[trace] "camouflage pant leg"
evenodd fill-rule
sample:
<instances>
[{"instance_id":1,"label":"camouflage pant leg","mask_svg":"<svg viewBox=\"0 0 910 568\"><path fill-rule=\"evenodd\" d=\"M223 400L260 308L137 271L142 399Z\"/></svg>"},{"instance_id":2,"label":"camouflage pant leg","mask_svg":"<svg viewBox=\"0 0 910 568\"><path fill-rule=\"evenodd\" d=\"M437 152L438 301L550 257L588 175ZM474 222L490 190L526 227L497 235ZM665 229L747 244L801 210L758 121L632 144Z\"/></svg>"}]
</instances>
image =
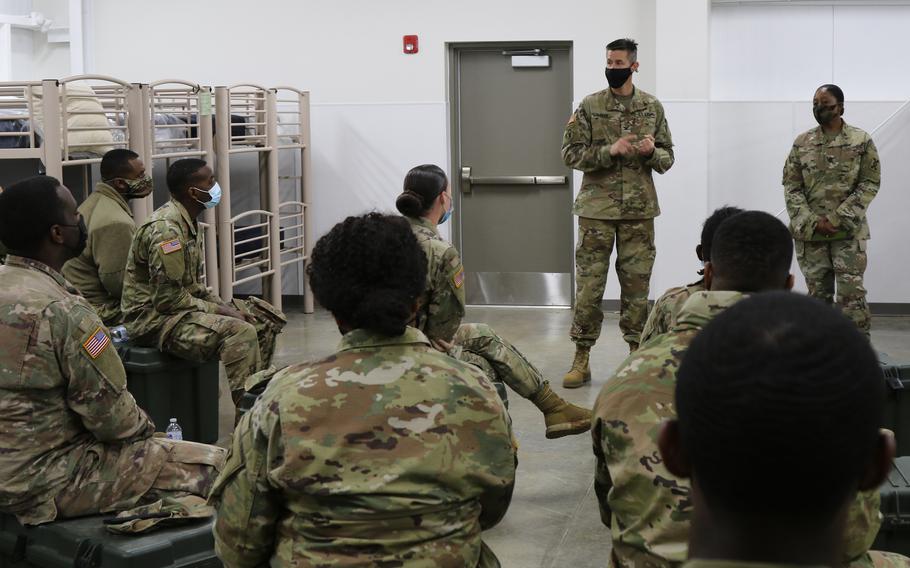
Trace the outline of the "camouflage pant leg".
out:
<instances>
[{"instance_id":1,"label":"camouflage pant leg","mask_svg":"<svg viewBox=\"0 0 910 568\"><path fill-rule=\"evenodd\" d=\"M866 291L863 284L863 277L867 263L866 241L850 240L826 242L796 241L796 251L799 264L805 278L810 295L830 304L834 303L836 294L837 303L846 315L851 318L864 333L869 334L871 321L871 316L866 299Z\"/></svg>"},{"instance_id":2,"label":"camouflage pant leg","mask_svg":"<svg viewBox=\"0 0 910 568\"><path fill-rule=\"evenodd\" d=\"M830 304L834 302L835 282L834 269L830 254L828 242L795 241L795 249L797 260L807 284L809 295Z\"/></svg>"},{"instance_id":3,"label":"camouflage pant leg","mask_svg":"<svg viewBox=\"0 0 910 568\"><path fill-rule=\"evenodd\" d=\"M491 327L485 324L462 324L458 329L454 337L454 343L486 360L494 370L499 379L524 398L529 398L540 389L545 380L539 370L535 367L510 343L497 334Z\"/></svg>"},{"instance_id":4,"label":"camouflage pant leg","mask_svg":"<svg viewBox=\"0 0 910 568\"><path fill-rule=\"evenodd\" d=\"M621 289L620 306L620 320L619 325L624 339L628 344L637 346L648 315L648 298L650 279L656 255L654 225L653 219L618 222L616 242L617 255L615 267Z\"/></svg>"},{"instance_id":5,"label":"camouflage pant leg","mask_svg":"<svg viewBox=\"0 0 910 568\"><path fill-rule=\"evenodd\" d=\"M282 312L267 302L256 297L251 297L246 300L232 299L233 305L240 311L254 316L257 322L253 324L256 329L260 350L261 363L263 368L268 367L271 363L277 344L277 337L283 329L287 323L287 318Z\"/></svg>"},{"instance_id":6,"label":"camouflage pant leg","mask_svg":"<svg viewBox=\"0 0 910 568\"><path fill-rule=\"evenodd\" d=\"M493 367L484 357L465 349L457 345L458 351L456 357L458 360L471 365L479 369L487 378L492 383L504 404L508 409L508 394L506 386L500 379Z\"/></svg>"},{"instance_id":7,"label":"camouflage pant leg","mask_svg":"<svg viewBox=\"0 0 910 568\"><path fill-rule=\"evenodd\" d=\"M123 321L123 315L119 303L114 304L92 304L93 307L104 325L110 328L120 325Z\"/></svg>"},{"instance_id":8,"label":"camouflage pant leg","mask_svg":"<svg viewBox=\"0 0 910 568\"><path fill-rule=\"evenodd\" d=\"M189 442L178 442L163 438L151 438L137 442L118 444L96 444L88 449L75 467L72 483L55 497L55 503L59 519L128 509L144 502L153 501L170 492L181 494L191 493L206 498L225 460L226 451L219 447Z\"/></svg>"},{"instance_id":9,"label":"camouflage pant leg","mask_svg":"<svg viewBox=\"0 0 910 568\"><path fill-rule=\"evenodd\" d=\"M577 345L589 347L594 345L599 337L603 319L602 302L607 280L608 268L616 234L616 222L579 217L579 227L578 242L575 253L576 271L576 292L574 316L569 338Z\"/></svg>"},{"instance_id":10,"label":"camouflage pant leg","mask_svg":"<svg viewBox=\"0 0 910 568\"><path fill-rule=\"evenodd\" d=\"M248 377L263 368L256 330L253 325L236 318L214 314L195 312L186 315L174 326L162 342L161 350L187 360L198 362L210 361L217 356L224 364L227 377L234 398L238 399Z\"/></svg>"},{"instance_id":11,"label":"camouflage pant leg","mask_svg":"<svg viewBox=\"0 0 910 568\"><path fill-rule=\"evenodd\" d=\"M867 264L866 241L849 239L830 243L832 262L834 269L836 292L836 301L845 315L855 322L858 327L868 336L871 328L871 315L866 298L867 293L863 282L864 274Z\"/></svg>"},{"instance_id":12,"label":"camouflage pant leg","mask_svg":"<svg viewBox=\"0 0 910 568\"><path fill-rule=\"evenodd\" d=\"M171 445L167 461L162 468L151 489L142 499L146 502L154 501L175 493L186 493L207 498L226 460L227 450L216 446L184 441L177 442L165 439L157 439L158 443L166 443Z\"/></svg>"}]
</instances>

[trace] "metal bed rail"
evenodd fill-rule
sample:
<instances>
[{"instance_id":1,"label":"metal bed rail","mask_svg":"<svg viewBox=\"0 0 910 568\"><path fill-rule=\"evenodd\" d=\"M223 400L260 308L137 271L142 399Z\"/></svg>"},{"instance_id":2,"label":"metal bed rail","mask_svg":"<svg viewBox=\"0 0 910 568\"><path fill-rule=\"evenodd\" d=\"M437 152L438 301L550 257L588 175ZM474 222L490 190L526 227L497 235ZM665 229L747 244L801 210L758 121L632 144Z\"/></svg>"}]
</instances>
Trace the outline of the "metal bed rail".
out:
<instances>
[{"instance_id":1,"label":"metal bed rail","mask_svg":"<svg viewBox=\"0 0 910 568\"><path fill-rule=\"evenodd\" d=\"M279 204L279 226L282 233L279 237L280 247L280 265L285 266L307 260L309 257L306 245L306 229L305 214L308 206L304 203L299 201L289 201Z\"/></svg>"},{"instance_id":2,"label":"metal bed rail","mask_svg":"<svg viewBox=\"0 0 910 568\"><path fill-rule=\"evenodd\" d=\"M104 152L113 148L127 148L131 147L130 114L138 110L130 103L135 101L131 94L136 87L117 78L101 75L78 75L61 79L57 85L60 118L59 123L61 134L59 154L52 152L51 136L44 136L47 143L46 154L50 170L50 162L55 161L58 154L61 165L81 165L99 163ZM69 109L71 99L85 97L82 93L76 89L76 85L89 88L102 108L101 112L95 111L73 111ZM111 141L71 143L71 133L80 132L106 132L111 132ZM104 117L106 124L94 126L70 126L70 118L76 118L80 116L97 116ZM53 94L44 89L43 94L43 102L46 110L54 110L50 105ZM51 122L49 113L44 113L45 133L51 132L49 126Z\"/></svg>"},{"instance_id":3,"label":"metal bed rail","mask_svg":"<svg viewBox=\"0 0 910 568\"><path fill-rule=\"evenodd\" d=\"M275 275L277 263L274 258L271 245L272 235L272 220L274 216L273 212L262 210L251 210L231 218L231 243L233 251L231 268L233 275L233 284L236 285ZM238 221L250 217L259 217L258 222L246 225L238 225ZM240 252L237 248L242 245ZM247 272L246 276L240 275ZM255 270L253 274L248 273Z\"/></svg>"},{"instance_id":4,"label":"metal bed rail","mask_svg":"<svg viewBox=\"0 0 910 568\"><path fill-rule=\"evenodd\" d=\"M280 86L272 88L276 95L276 107L279 117L284 119L278 122L282 130L279 134L277 148L294 155L295 165L299 164L298 175L284 176L284 179L292 180L298 185L295 192L302 208L303 224L303 240L304 254L300 258L282 264L287 265L293 262L306 262L315 242L312 228L310 203L312 203L310 131L310 93L293 87ZM314 303L309 281L304 274L301 266L300 274L304 285L304 313L313 313Z\"/></svg>"},{"instance_id":5,"label":"metal bed rail","mask_svg":"<svg viewBox=\"0 0 910 568\"><path fill-rule=\"evenodd\" d=\"M43 159L43 147L39 147L37 138L35 114L36 106L41 103L36 98L35 90L43 84L39 81L30 81L26 82L0 82L0 120L22 120L24 129L17 132L0 132L0 138L15 138L17 143L21 143L21 139L25 138L25 147L11 148L0 148L0 159L34 158Z\"/></svg>"}]
</instances>

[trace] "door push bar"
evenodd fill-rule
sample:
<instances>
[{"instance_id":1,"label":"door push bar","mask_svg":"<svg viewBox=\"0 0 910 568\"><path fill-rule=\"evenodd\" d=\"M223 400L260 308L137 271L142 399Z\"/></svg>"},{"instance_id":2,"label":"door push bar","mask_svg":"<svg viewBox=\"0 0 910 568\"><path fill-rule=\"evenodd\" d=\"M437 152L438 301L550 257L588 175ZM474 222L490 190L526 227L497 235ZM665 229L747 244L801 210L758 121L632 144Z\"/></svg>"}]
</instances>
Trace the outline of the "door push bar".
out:
<instances>
[{"instance_id":1,"label":"door push bar","mask_svg":"<svg viewBox=\"0 0 910 568\"><path fill-rule=\"evenodd\" d=\"M565 184L569 181L566 176L498 176L476 177L472 176L472 167L462 167L461 175L462 185L461 189L462 193L472 193L472 184L489 185L560 185Z\"/></svg>"}]
</instances>

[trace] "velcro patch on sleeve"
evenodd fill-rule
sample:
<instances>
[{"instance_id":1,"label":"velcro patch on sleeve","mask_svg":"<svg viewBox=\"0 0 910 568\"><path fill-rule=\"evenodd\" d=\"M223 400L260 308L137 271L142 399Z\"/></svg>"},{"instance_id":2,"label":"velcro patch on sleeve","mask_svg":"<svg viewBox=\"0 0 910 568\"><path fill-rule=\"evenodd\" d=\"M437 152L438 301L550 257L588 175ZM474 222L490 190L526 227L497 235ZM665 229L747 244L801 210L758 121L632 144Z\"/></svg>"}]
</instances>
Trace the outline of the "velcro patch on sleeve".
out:
<instances>
[{"instance_id":1,"label":"velcro patch on sleeve","mask_svg":"<svg viewBox=\"0 0 910 568\"><path fill-rule=\"evenodd\" d=\"M181 243L179 239L175 239L167 241L158 244L163 254L167 255L180 250L183 248Z\"/></svg>"},{"instance_id":2,"label":"velcro patch on sleeve","mask_svg":"<svg viewBox=\"0 0 910 568\"><path fill-rule=\"evenodd\" d=\"M464 271L463 267L459 267L458 271L453 275L452 279L456 289L460 289L464 282Z\"/></svg>"},{"instance_id":3,"label":"velcro patch on sleeve","mask_svg":"<svg viewBox=\"0 0 910 568\"><path fill-rule=\"evenodd\" d=\"M83 347L88 354L93 360L100 356L110 344L110 338L104 330L99 326L83 344Z\"/></svg>"}]
</instances>

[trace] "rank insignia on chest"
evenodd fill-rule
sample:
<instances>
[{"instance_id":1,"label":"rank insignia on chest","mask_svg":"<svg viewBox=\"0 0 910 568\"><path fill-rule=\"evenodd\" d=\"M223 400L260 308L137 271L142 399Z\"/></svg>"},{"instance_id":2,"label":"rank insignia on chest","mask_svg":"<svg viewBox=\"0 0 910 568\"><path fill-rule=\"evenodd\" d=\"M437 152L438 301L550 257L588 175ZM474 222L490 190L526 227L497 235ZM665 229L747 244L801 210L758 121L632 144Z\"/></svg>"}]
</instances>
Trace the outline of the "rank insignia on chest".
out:
<instances>
[{"instance_id":1,"label":"rank insignia on chest","mask_svg":"<svg viewBox=\"0 0 910 568\"><path fill-rule=\"evenodd\" d=\"M158 245L161 249L162 253L166 255L178 251L182 249L182 245L179 239L174 239L169 241L163 242Z\"/></svg>"},{"instance_id":2,"label":"rank insignia on chest","mask_svg":"<svg viewBox=\"0 0 910 568\"><path fill-rule=\"evenodd\" d=\"M96 359L108 346L110 343L110 338L100 326L84 343L83 347L88 354L92 359Z\"/></svg>"},{"instance_id":3,"label":"rank insignia on chest","mask_svg":"<svg viewBox=\"0 0 910 568\"><path fill-rule=\"evenodd\" d=\"M453 277L453 282L456 288L457 289L461 288L463 284L464 280L464 269L460 268Z\"/></svg>"}]
</instances>

